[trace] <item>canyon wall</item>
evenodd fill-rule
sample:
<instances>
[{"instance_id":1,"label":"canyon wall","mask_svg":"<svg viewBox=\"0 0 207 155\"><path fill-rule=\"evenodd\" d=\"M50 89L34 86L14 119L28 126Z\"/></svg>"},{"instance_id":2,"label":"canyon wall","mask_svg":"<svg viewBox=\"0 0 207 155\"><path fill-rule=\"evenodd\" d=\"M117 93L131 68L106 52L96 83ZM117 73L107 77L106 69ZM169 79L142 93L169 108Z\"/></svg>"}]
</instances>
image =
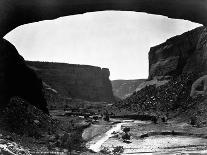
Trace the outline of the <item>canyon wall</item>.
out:
<instances>
[{"instance_id":1,"label":"canyon wall","mask_svg":"<svg viewBox=\"0 0 207 155\"><path fill-rule=\"evenodd\" d=\"M36 71L40 78L52 88L54 89L60 94L68 97L82 99L90 101L104 101L109 102L114 101L114 97L113 96L111 83L109 79L110 73L108 69L104 68L97 67L85 65L80 65L61 63L40 62L36 62L28 61L27 63L32 69Z\"/></svg>"},{"instance_id":2,"label":"canyon wall","mask_svg":"<svg viewBox=\"0 0 207 155\"><path fill-rule=\"evenodd\" d=\"M3 39L0 39L0 102L1 110L7 105L11 97L17 96L22 98L26 100L33 105L47 113L48 113L47 106L42 90L43 87L41 79L38 78L33 70L26 66L24 59L18 53L16 49L12 44L7 41Z\"/></svg>"},{"instance_id":3,"label":"canyon wall","mask_svg":"<svg viewBox=\"0 0 207 155\"><path fill-rule=\"evenodd\" d=\"M161 115L165 115L170 113L174 117L175 113L176 117L181 115L187 119L191 117L195 117L201 119L206 115L206 111L207 107L206 103L207 91L207 28L203 26L204 27L199 27L183 34L170 38L166 42L151 48L149 54L149 78L143 83L144 85L130 96L123 100L115 104L109 108L109 111L117 115L129 113L134 113L154 115L160 116ZM204 119L204 122L207 122L207 119Z\"/></svg>"},{"instance_id":4,"label":"canyon wall","mask_svg":"<svg viewBox=\"0 0 207 155\"><path fill-rule=\"evenodd\" d=\"M193 83L190 96L195 97L200 94L200 95L207 96L207 59L207 27L202 26L180 35L174 37L169 39L164 43L157 46L151 48L149 54L149 78L150 80L154 78L160 77L174 77L178 76L182 74L186 74L193 73L197 75L198 79Z\"/></svg>"},{"instance_id":5,"label":"canyon wall","mask_svg":"<svg viewBox=\"0 0 207 155\"><path fill-rule=\"evenodd\" d=\"M207 72L207 28L205 27L200 27L193 30L167 40L166 42L157 46L151 48L149 54L149 79L152 79L153 77L164 76L175 76L179 75L183 73L187 73L196 72L202 75L206 74Z\"/></svg>"}]
</instances>

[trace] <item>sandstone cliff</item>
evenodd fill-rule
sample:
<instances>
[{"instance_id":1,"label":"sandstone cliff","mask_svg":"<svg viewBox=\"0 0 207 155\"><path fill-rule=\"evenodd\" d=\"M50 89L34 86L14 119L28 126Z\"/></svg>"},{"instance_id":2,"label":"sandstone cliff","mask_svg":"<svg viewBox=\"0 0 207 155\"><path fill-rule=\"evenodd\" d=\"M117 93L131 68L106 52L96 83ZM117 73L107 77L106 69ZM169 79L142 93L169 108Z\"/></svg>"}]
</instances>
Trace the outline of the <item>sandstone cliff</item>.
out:
<instances>
[{"instance_id":1,"label":"sandstone cliff","mask_svg":"<svg viewBox=\"0 0 207 155\"><path fill-rule=\"evenodd\" d=\"M61 63L39 62L34 62L28 61L27 64L33 69L34 69L39 76L46 83L54 89L61 95L69 97L74 98L82 99L90 101L104 101L109 102L114 101L114 97L113 96L111 83L109 79L110 73L108 69L104 68L96 67L85 65L80 65Z\"/></svg>"},{"instance_id":2,"label":"sandstone cliff","mask_svg":"<svg viewBox=\"0 0 207 155\"><path fill-rule=\"evenodd\" d=\"M42 92L42 88L43 88L41 79L38 78L33 70L26 66L24 59L19 55L16 49L12 44L7 41L1 38L0 43L0 102L1 110L7 105L11 97L16 96L18 96L26 100L32 104L33 105L47 113L48 113L46 101L45 102L44 96Z\"/></svg>"},{"instance_id":3,"label":"sandstone cliff","mask_svg":"<svg viewBox=\"0 0 207 155\"><path fill-rule=\"evenodd\" d=\"M203 121L199 121L199 126L203 125L207 122L206 115L206 111L207 107L206 103L207 87L207 40L207 27L200 27L193 30L167 40L166 42L157 46L151 48L149 54L149 78L142 87L135 92L130 96L124 100L114 105L109 109L112 113L121 114L125 114L135 112L141 114L147 114L160 116L161 115L167 115L170 113L172 117L181 116L189 121L190 118L195 117Z\"/></svg>"},{"instance_id":4,"label":"sandstone cliff","mask_svg":"<svg viewBox=\"0 0 207 155\"><path fill-rule=\"evenodd\" d=\"M207 47L207 28L205 27L200 27L193 30L167 40L166 42L157 46L151 48L149 54L149 79L151 79L156 76L175 76L179 75L183 73L197 72L201 74L206 74L207 72L207 51L206 53Z\"/></svg>"},{"instance_id":5,"label":"sandstone cliff","mask_svg":"<svg viewBox=\"0 0 207 155\"><path fill-rule=\"evenodd\" d=\"M191 94L192 98L199 94L205 96L207 95L206 91L207 85L206 81L207 77L206 78L207 70L207 27L200 27L193 30L167 40L166 42L157 46L151 48L149 54L149 79L161 76L177 76L181 74L196 73L199 78L192 86Z\"/></svg>"}]
</instances>

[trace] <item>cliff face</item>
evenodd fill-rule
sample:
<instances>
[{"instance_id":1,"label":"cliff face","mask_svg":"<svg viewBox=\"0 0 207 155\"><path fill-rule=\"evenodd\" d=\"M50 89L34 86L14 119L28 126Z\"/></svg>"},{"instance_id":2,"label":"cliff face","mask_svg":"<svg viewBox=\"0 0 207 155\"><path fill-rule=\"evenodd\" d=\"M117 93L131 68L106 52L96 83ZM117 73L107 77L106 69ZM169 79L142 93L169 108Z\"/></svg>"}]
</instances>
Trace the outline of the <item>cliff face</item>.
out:
<instances>
[{"instance_id":1,"label":"cliff face","mask_svg":"<svg viewBox=\"0 0 207 155\"><path fill-rule=\"evenodd\" d=\"M144 83L142 87L138 86L142 89L137 89L132 95L118 103L113 105L109 110L117 114L123 114L130 113L134 112L142 114L157 115L163 115L170 114L183 117L187 119L191 117L195 117L204 118L202 122L207 122L206 115L206 111L207 107L206 103L207 87L207 27L200 27L193 30L167 40L166 42L157 46L151 48L149 54L149 79Z\"/></svg>"},{"instance_id":2,"label":"cliff face","mask_svg":"<svg viewBox=\"0 0 207 155\"><path fill-rule=\"evenodd\" d=\"M47 113L48 113L46 101L45 102L44 96L42 92L42 88L43 88L41 79L39 79L36 75L34 71L27 67L24 60L18 53L16 49L12 44L7 41L1 38L0 43L0 105L1 107L5 107L8 103L11 97L16 96L18 96L26 100L32 104L33 105Z\"/></svg>"},{"instance_id":3,"label":"cliff face","mask_svg":"<svg viewBox=\"0 0 207 155\"><path fill-rule=\"evenodd\" d=\"M53 88L59 93L62 95L73 98L77 98L86 100L91 101L108 101L106 102L114 101L114 97L113 96L111 83L109 79L110 74L109 70L105 68L101 69L100 67L96 67L84 65L80 65L68 64L60 63L38 62L34 62L28 61L27 64L36 71L39 76L43 79L43 81Z\"/></svg>"},{"instance_id":4,"label":"cliff face","mask_svg":"<svg viewBox=\"0 0 207 155\"><path fill-rule=\"evenodd\" d=\"M120 99L124 99L131 95L138 87L139 85L145 81L145 79L139 79L135 80L114 80L112 81L112 85L114 96Z\"/></svg>"},{"instance_id":5,"label":"cliff face","mask_svg":"<svg viewBox=\"0 0 207 155\"><path fill-rule=\"evenodd\" d=\"M203 75L207 73L207 51L206 53L207 47L207 28L205 27L200 27L193 30L167 40L166 42L157 46L151 48L149 54L149 79L151 79L156 76L174 76L179 75L183 73L197 72Z\"/></svg>"}]
</instances>

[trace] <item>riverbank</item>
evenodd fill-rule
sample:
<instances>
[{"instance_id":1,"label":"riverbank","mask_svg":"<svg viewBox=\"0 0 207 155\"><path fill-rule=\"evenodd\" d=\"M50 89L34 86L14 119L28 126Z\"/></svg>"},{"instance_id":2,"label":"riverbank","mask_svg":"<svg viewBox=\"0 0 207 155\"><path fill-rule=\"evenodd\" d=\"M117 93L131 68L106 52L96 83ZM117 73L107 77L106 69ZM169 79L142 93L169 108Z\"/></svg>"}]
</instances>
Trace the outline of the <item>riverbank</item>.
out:
<instances>
[{"instance_id":1,"label":"riverbank","mask_svg":"<svg viewBox=\"0 0 207 155\"><path fill-rule=\"evenodd\" d=\"M82 137L84 141L89 141L95 138L103 136L103 134L107 132L112 126L112 122L98 121L100 122L98 122L95 124L91 124L91 126L85 129L82 134Z\"/></svg>"},{"instance_id":2,"label":"riverbank","mask_svg":"<svg viewBox=\"0 0 207 155\"><path fill-rule=\"evenodd\" d=\"M207 128L205 127L201 128L197 128L192 126L187 123L180 122L176 121L169 121L168 123L164 123L156 124L148 122L134 120L128 121L125 120L125 122L122 122L114 126L104 134L98 136L93 138L88 144L88 148L93 150L94 153L88 152L81 155L98 155L102 154L99 151L103 149L113 150L116 147L123 147L124 151L123 155L132 154L151 154L155 155L162 154L174 154L189 153L189 152L193 153L206 154L207 152ZM130 127L130 133L132 137L129 143L124 143L122 139L112 135L113 131L120 132L123 127ZM95 152L99 152L100 153L95 153Z\"/></svg>"}]
</instances>

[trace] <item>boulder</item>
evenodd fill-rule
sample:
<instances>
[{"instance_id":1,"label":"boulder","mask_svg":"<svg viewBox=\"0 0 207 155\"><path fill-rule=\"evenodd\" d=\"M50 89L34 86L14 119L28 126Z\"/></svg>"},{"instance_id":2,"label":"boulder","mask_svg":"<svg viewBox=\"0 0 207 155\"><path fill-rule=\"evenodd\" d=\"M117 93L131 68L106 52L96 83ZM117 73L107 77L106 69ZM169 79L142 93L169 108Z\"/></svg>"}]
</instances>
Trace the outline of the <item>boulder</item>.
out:
<instances>
[{"instance_id":1,"label":"boulder","mask_svg":"<svg viewBox=\"0 0 207 155\"><path fill-rule=\"evenodd\" d=\"M206 96L207 94L207 75L205 75L199 78L193 83L191 88L191 92L190 96L194 98L195 97L199 95Z\"/></svg>"},{"instance_id":2,"label":"boulder","mask_svg":"<svg viewBox=\"0 0 207 155\"><path fill-rule=\"evenodd\" d=\"M8 140L0 139L0 154L7 155L31 155L29 151L25 149L21 146L14 142L12 142Z\"/></svg>"}]
</instances>

